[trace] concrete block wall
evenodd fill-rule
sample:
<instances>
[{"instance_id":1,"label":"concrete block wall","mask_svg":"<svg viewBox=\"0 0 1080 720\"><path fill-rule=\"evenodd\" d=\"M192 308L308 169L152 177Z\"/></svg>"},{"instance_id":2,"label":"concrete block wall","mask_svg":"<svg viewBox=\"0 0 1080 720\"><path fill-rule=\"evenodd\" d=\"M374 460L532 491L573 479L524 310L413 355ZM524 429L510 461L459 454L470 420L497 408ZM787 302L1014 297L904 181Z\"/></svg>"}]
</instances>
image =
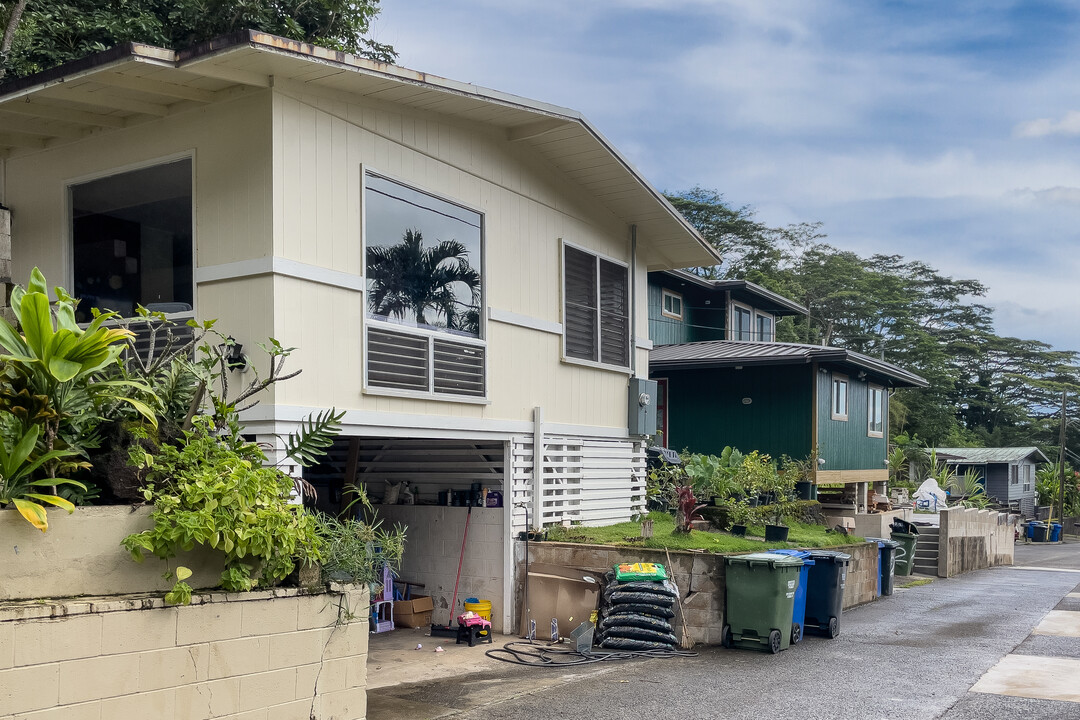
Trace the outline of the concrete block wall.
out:
<instances>
[{"instance_id":1,"label":"concrete block wall","mask_svg":"<svg viewBox=\"0 0 1080 720\"><path fill-rule=\"evenodd\" d=\"M913 516L913 509L909 507L881 513L860 513L855 515L855 535L862 537L874 537L889 538L891 531L891 524L895 518L911 521Z\"/></svg>"},{"instance_id":2,"label":"concrete block wall","mask_svg":"<svg viewBox=\"0 0 1080 720\"><path fill-rule=\"evenodd\" d=\"M366 666L369 629L367 590L344 585L327 594L303 594L292 588L237 594L215 593L195 596L190 606L166 606L157 595L91 597L63 600L9 602L0 606L0 720L88 720L152 718L156 720L357 720L366 715Z\"/></svg>"},{"instance_id":3,"label":"concrete block wall","mask_svg":"<svg viewBox=\"0 0 1080 720\"><path fill-rule=\"evenodd\" d=\"M1007 514L989 510L951 508L940 512L938 577L951 577L968 571L1003 565L1013 565L1014 553L1014 534L1015 526Z\"/></svg>"},{"instance_id":4,"label":"concrete block wall","mask_svg":"<svg viewBox=\"0 0 1080 720\"><path fill-rule=\"evenodd\" d=\"M565 566L602 574L620 562L650 562L663 564L678 585L682 599L681 612L677 607L676 634L680 638L684 624L694 644L719 645L724 622L726 578L724 555L705 553L591 545L575 543L542 542L529 544L529 561ZM833 548L852 555L844 597L844 609L875 600L878 556L876 544L861 543L856 545Z\"/></svg>"},{"instance_id":5,"label":"concrete block wall","mask_svg":"<svg viewBox=\"0 0 1080 720\"><path fill-rule=\"evenodd\" d=\"M400 523L408 527L403 565L399 573L401 579L425 584L417 593L431 596L435 605L434 622L446 624L450 617L448 610L452 601L468 508L425 505L377 505L377 517L388 526ZM490 600L492 604L492 620L496 628L501 626L503 615L504 508L472 508L457 600L457 614L462 613L464 598L473 597Z\"/></svg>"}]
</instances>

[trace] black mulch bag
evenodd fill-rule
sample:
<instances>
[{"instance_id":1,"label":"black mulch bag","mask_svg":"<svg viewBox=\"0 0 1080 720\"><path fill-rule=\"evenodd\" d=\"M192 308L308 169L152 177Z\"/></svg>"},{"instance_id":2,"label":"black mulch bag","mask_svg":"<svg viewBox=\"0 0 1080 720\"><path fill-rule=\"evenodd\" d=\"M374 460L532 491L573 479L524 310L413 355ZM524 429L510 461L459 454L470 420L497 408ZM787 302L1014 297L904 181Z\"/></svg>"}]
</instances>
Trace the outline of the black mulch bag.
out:
<instances>
[{"instance_id":1,"label":"black mulch bag","mask_svg":"<svg viewBox=\"0 0 1080 720\"><path fill-rule=\"evenodd\" d=\"M606 630L618 627L634 627L664 633L672 633L671 624L665 619L643 614L619 614L612 616L605 617L600 624L601 629Z\"/></svg>"},{"instance_id":2,"label":"black mulch bag","mask_svg":"<svg viewBox=\"0 0 1080 720\"><path fill-rule=\"evenodd\" d=\"M653 605L625 603L622 604L606 606L603 615L607 617L625 614L641 614L670 619L675 617L675 612L670 608Z\"/></svg>"},{"instance_id":3,"label":"black mulch bag","mask_svg":"<svg viewBox=\"0 0 1080 720\"><path fill-rule=\"evenodd\" d=\"M661 632L634 627L619 626L610 628L604 630L603 635L605 639L612 638L626 638L653 642L666 643L670 645L678 645L678 640L671 632Z\"/></svg>"},{"instance_id":4,"label":"black mulch bag","mask_svg":"<svg viewBox=\"0 0 1080 720\"><path fill-rule=\"evenodd\" d=\"M605 591L605 595L609 595L614 592L639 592L674 598L678 596L677 589L668 581L659 582L649 581L632 581L608 586Z\"/></svg>"},{"instance_id":5,"label":"black mulch bag","mask_svg":"<svg viewBox=\"0 0 1080 720\"><path fill-rule=\"evenodd\" d=\"M607 649L619 650L642 651L649 651L654 650L669 651L673 649L672 645L665 643L650 641L645 641L628 638L616 637L604 638L600 643L600 647Z\"/></svg>"},{"instance_id":6,"label":"black mulch bag","mask_svg":"<svg viewBox=\"0 0 1080 720\"><path fill-rule=\"evenodd\" d=\"M617 589L605 599L612 605L630 604L643 605L649 605L658 607L671 608L676 601L675 597L650 593L624 591Z\"/></svg>"}]
</instances>

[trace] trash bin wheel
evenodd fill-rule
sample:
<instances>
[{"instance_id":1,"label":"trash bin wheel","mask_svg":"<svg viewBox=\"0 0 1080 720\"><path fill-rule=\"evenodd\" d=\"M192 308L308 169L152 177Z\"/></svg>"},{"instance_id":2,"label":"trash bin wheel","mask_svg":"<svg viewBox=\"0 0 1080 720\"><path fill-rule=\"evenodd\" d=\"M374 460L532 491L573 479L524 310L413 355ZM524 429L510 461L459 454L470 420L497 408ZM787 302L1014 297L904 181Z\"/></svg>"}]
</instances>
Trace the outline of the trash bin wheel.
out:
<instances>
[{"instance_id":1,"label":"trash bin wheel","mask_svg":"<svg viewBox=\"0 0 1080 720\"><path fill-rule=\"evenodd\" d=\"M828 638L834 638L838 636L840 632L839 623L837 617L831 617L829 621L828 630Z\"/></svg>"},{"instance_id":2,"label":"trash bin wheel","mask_svg":"<svg viewBox=\"0 0 1080 720\"><path fill-rule=\"evenodd\" d=\"M791 644L797 644L801 641L802 637L802 626L798 623L794 623L792 627L791 636Z\"/></svg>"},{"instance_id":3,"label":"trash bin wheel","mask_svg":"<svg viewBox=\"0 0 1080 720\"><path fill-rule=\"evenodd\" d=\"M780 631L775 629L770 631L768 638L769 644L769 649L772 654L777 654L780 652L782 640Z\"/></svg>"},{"instance_id":4,"label":"trash bin wheel","mask_svg":"<svg viewBox=\"0 0 1080 720\"><path fill-rule=\"evenodd\" d=\"M730 626L725 624L722 629L721 641L721 645L726 648L731 648L733 643L732 642L732 634Z\"/></svg>"}]
</instances>

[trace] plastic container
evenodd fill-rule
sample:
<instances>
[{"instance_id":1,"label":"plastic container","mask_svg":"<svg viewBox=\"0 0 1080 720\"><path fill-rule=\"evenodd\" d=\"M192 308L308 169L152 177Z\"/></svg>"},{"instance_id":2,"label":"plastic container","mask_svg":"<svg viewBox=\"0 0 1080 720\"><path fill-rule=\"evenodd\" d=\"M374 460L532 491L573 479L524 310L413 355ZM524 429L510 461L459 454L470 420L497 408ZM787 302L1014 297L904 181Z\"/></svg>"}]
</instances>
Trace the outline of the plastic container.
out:
<instances>
[{"instance_id":1,"label":"plastic container","mask_svg":"<svg viewBox=\"0 0 1080 720\"><path fill-rule=\"evenodd\" d=\"M795 594L792 619L791 644L796 644L801 642L805 620L806 596L809 570L815 563L810 557L810 552L802 550L774 550L769 553L785 555L802 559L804 564L800 570L799 581Z\"/></svg>"},{"instance_id":2,"label":"plastic container","mask_svg":"<svg viewBox=\"0 0 1080 720\"><path fill-rule=\"evenodd\" d=\"M492 607L490 600L483 600L471 597L466 599L464 603L464 610L473 612L480 616L489 622L491 621ZM487 631L485 630L478 633L480 635L486 635Z\"/></svg>"},{"instance_id":3,"label":"plastic container","mask_svg":"<svg viewBox=\"0 0 1080 720\"><path fill-rule=\"evenodd\" d=\"M896 551L894 571L895 575L902 576L910 576L913 570L915 549L917 544L918 535L906 532L894 531L890 533L890 538L901 546Z\"/></svg>"},{"instance_id":4,"label":"plastic container","mask_svg":"<svg viewBox=\"0 0 1080 720\"><path fill-rule=\"evenodd\" d=\"M878 596L892 596L894 587L894 576L897 551L901 544L890 539L867 537L867 541L878 543L879 553Z\"/></svg>"},{"instance_id":5,"label":"plastic container","mask_svg":"<svg viewBox=\"0 0 1080 720\"><path fill-rule=\"evenodd\" d=\"M725 624L722 630L722 644L726 647L737 647L761 650L775 654L789 647L795 599L803 560L796 557L771 553L755 553L747 555L725 557L726 573L726 609Z\"/></svg>"},{"instance_id":6,"label":"plastic container","mask_svg":"<svg viewBox=\"0 0 1080 720\"><path fill-rule=\"evenodd\" d=\"M1050 528L1043 522L1037 521L1030 524L1031 533L1032 533L1031 537L1034 542L1046 542L1050 535Z\"/></svg>"},{"instance_id":7,"label":"plastic container","mask_svg":"<svg viewBox=\"0 0 1080 720\"><path fill-rule=\"evenodd\" d=\"M851 555L838 551L812 550L809 557L815 562L808 572L804 632L822 634L834 639L839 634L843 603L843 593L846 582L847 568L851 559Z\"/></svg>"},{"instance_id":8,"label":"plastic container","mask_svg":"<svg viewBox=\"0 0 1080 720\"><path fill-rule=\"evenodd\" d=\"M1062 524L1058 523L1050 523L1050 536L1049 540L1052 542L1059 542L1061 538Z\"/></svg>"}]
</instances>

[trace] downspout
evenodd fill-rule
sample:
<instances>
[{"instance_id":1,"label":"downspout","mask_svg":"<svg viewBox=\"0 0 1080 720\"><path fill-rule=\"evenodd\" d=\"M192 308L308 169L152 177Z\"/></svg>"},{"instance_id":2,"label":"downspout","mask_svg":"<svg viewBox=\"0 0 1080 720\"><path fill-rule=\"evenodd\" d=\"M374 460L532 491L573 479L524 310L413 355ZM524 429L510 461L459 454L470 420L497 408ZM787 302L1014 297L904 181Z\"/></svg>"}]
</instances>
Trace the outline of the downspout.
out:
<instances>
[{"instance_id":1,"label":"downspout","mask_svg":"<svg viewBox=\"0 0 1080 720\"><path fill-rule=\"evenodd\" d=\"M637 330L636 325L637 308L636 303L637 245L637 224L631 224L631 260L630 283L630 334L631 346L630 361L631 377L636 377Z\"/></svg>"}]
</instances>

